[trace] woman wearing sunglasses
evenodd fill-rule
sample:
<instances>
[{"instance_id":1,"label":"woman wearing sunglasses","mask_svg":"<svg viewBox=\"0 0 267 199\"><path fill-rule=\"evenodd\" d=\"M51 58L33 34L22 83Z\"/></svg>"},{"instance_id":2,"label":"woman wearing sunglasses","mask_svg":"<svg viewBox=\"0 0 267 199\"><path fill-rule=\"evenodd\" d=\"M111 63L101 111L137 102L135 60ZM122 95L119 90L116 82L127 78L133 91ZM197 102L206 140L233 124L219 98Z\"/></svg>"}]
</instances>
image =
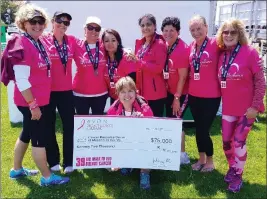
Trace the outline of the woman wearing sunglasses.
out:
<instances>
[{"instance_id":1,"label":"woman wearing sunglasses","mask_svg":"<svg viewBox=\"0 0 267 199\"><path fill-rule=\"evenodd\" d=\"M132 61L128 60L128 53L123 50L123 47L120 35L119 34L116 30L110 29L108 29L103 32L102 36L102 40L106 53L107 65L107 69L105 74L105 78L107 85L109 89L109 95L111 98L111 105L118 97L115 90L115 84L121 77L130 76L133 78L135 77L136 68L136 64Z\"/></svg>"},{"instance_id":2,"label":"woman wearing sunglasses","mask_svg":"<svg viewBox=\"0 0 267 199\"><path fill-rule=\"evenodd\" d=\"M232 192L239 192L242 185L242 176L247 157L246 142L248 134L250 131L258 113L264 111L263 99L265 94L265 80L263 71L259 62L260 61L259 54L254 48L248 45L248 40L243 22L237 19L231 19L223 23L219 29L217 35L217 41L223 50L220 56L218 66L218 76L221 84L222 102L222 132L223 148L229 167L228 171L224 179L228 184L228 190Z\"/></svg>"},{"instance_id":3,"label":"woman wearing sunglasses","mask_svg":"<svg viewBox=\"0 0 267 199\"><path fill-rule=\"evenodd\" d=\"M27 3L26 5L21 6L16 15L16 23L19 28L25 32L21 37L21 44L23 48L23 60L16 63L13 67L15 75L15 80L14 101L23 116L23 129L20 136L15 145L14 165L10 172L10 179L17 179L24 176L36 175L39 172L35 170L30 170L22 167L23 158L28 147L29 141L31 141L32 147L32 156L34 161L42 175L40 182L42 186L58 185L67 183L70 179L52 174L47 165L46 151L45 147L48 141L46 137L47 131L46 121L48 118L48 107L50 94L51 80L51 63L48 55L47 50L39 38L48 24L48 18L45 12L40 8Z\"/></svg>"},{"instance_id":4,"label":"woman wearing sunglasses","mask_svg":"<svg viewBox=\"0 0 267 199\"><path fill-rule=\"evenodd\" d=\"M49 115L47 125L50 130L47 135L49 142L48 146L46 148L48 163L52 171L60 171L60 154L58 144L56 138L55 125L56 127L56 108L58 111L62 120L63 130L63 165L64 173L69 173L73 171L72 165L73 147L74 107L72 85L72 63L74 52L74 46L76 43L75 37L65 34L69 26L72 19L71 15L65 12L61 12L57 11L52 18L52 32L42 37L42 39L48 48L49 56L51 60L51 78L52 82L49 107Z\"/></svg>"},{"instance_id":5,"label":"woman wearing sunglasses","mask_svg":"<svg viewBox=\"0 0 267 199\"><path fill-rule=\"evenodd\" d=\"M167 53L167 47L165 41L162 36L156 33L156 21L155 17L151 14L147 14L142 16L138 21L143 37L142 39L137 39L135 46L135 53L136 55L135 60L137 63L136 81L138 90L140 95L144 96L144 98L148 100L148 103L151 108L153 112L154 116L159 117L163 116L165 100L167 93L165 83L163 76L163 71L166 59Z\"/></svg>"},{"instance_id":6,"label":"woman wearing sunglasses","mask_svg":"<svg viewBox=\"0 0 267 199\"><path fill-rule=\"evenodd\" d=\"M73 88L75 108L78 115L89 115L89 109L91 108L93 115L102 115L106 104L106 100L108 96L108 90L107 85L104 78L104 73L106 69L106 61L104 53L104 49L99 40L99 36L101 29L101 21L98 17L91 16L87 18L84 28L85 34L85 39L77 42L74 58L77 67L77 71L74 77L73 84Z\"/></svg>"},{"instance_id":7,"label":"woman wearing sunglasses","mask_svg":"<svg viewBox=\"0 0 267 199\"><path fill-rule=\"evenodd\" d=\"M208 30L208 26L204 17L197 15L192 17L189 23L189 28L194 41L190 45L190 53L189 60L190 64L189 81L189 95L188 100L192 115L196 125L196 139L199 155L199 160L191 166L193 170L204 172L210 172L214 170L213 155L213 143L209 132L218 110L221 98L221 92L220 85L218 81L218 71L217 67L219 56L221 51L215 38L210 38L207 36ZM259 60L259 64L261 64L261 60Z\"/></svg>"}]
</instances>

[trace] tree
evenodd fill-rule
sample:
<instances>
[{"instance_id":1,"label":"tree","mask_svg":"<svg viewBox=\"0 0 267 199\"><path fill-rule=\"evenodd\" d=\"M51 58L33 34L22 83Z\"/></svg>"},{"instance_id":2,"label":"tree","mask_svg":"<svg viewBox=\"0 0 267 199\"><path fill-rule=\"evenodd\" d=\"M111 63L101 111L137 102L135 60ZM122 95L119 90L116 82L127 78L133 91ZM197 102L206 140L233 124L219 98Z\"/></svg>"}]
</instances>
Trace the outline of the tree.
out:
<instances>
[{"instance_id":1,"label":"tree","mask_svg":"<svg viewBox=\"0 0 267 199\"><path fill-rule=\"evenodd\" d=\"M20 6L24 4L25 3L27 2L25 1L21 1L5 0L1 0L1 24L2 26L3 22L6 22L6 15L7 17L9 13L10 15L10 23L14 23L15 19L15 14ZM10 13L6 11L9 9L10 11Z\"/></svg>"}]
</instances>

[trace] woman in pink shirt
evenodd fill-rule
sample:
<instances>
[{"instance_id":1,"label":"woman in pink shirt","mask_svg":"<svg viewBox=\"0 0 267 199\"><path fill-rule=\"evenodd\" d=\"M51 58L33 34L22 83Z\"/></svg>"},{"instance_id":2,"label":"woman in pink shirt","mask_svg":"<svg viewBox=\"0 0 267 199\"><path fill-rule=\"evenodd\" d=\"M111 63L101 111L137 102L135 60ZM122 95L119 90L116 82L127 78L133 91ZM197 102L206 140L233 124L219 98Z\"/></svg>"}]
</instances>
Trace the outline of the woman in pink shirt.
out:
<instances>
[{"instance_id":1,"label":"woman in pink shirt","mask_svg":"<svg viewBox=\"0 0 267 199\"><path fill-rule=\"evenodd\" d=\"M115 101L108 111L107 115L116 115L131 116L140 117L144 116L148 117L148 116L152 117L153 115L152 111L146 102L146 100L142 97L138 95L137 96L137 91L136 86L133 80L128 76L120 78L116 84L116 92L118 96L118 100ZM150 187L150 179L149 170L147 169L141 169L140 174L140 187L143 189L149 189ZM124 168L120 170L122 174L125 175L129 174L132 170L133 169L128 169ZM115 171L119 169L118 168L114 168L111 170Z\"/></svg>"},{"instance_id":2,"label":"woman in pink shirt","mask_svg":"<svg viewBox=\"0 0 267 199\"><path fill-rule=\"evenodd\" d=\"M137 68L136 77L137 89L139 90L139 94L145 97L148 101L148 103L152 110L155 116L162 117L163 115L165 100L167 95L165 82L163 78L163 74L162 72L165 64L167 53L167 47L165 42L162 36L156 33L156 21L155 17L151 14L146 14L140 18L138 22L140 26L143 37L142 39L137 39L135 46L135 51L137 63Z\"/></svg>"},{"instance_id":3,"label":"woman in pink shirt","mask_svg":"<svg viewBox=\"0 0 267 199\"><path fill-rule=\"evenodd\" d=\"M77 67L77 71L74 77L73 82L73 86L74 102L77 115L89 115L89 109L91 108L93 115L102 115L106 104L106 100L108 96L108 89L107 85L105 81L104 75L106 68L106 63L104 47L99 40L99 36L101 29L101 20L95 16L91 16L87 18L84 29L85 33L85 40L77 40L74 57L75 62Z\"/></svg>"},{"instance_id":4,"label":"woman in pink shirt","mask_svg":"<svg viewBox=\"0 0 267 199\"><path fill-rule=\"evenodd\" d=\"M178 117L182 118L185 111L187 107L187 103L186 96L188 92L188 79L189 57L189 48L187 44L179 37L180 33L180 20L176 17L167 17L163 20L161 28L163 36L167 43L168 47L168 52L163 73L167 86L166 112L166 117ZM190 160L185 150L185 135L183 130L182 137L180 163L181 164L189 164Z\"/></svg>"},{"instance_id":5,"label":"woman in pink shirt","mask_svg":"<svg viewBox=\"0 0 267 199\"><path fill-rule=\"evenodd\" d=\"M213 158L213 144L209 132L214 119L220 104L221 96L219 84L217 78L217 66L219 51L215 38L208 38L207 33L208 29L206 21L204 17L198 15L193 17L192 17L189 23L189 28L194 41L190 45L190 50L189 63L190 63L188 100L192 115L194 119L196 127L196 139L199 155L199 160L191 166L193 170L199 170L203 172L209 172L214 169Z\"/></svg>"},{"instance_id":6,"label":"woman in pink shirt","mask_svg":"<svg viewBox=\"0 0 267 199\"><path fill-rule=\"evenodd\" d=\"M248 45L248 40L246 36L246 31L243 22L237 19L231 19L223 23L219 29L217 35L217 41L219 46L224 50L220 56L218 66L218 76L221 84L222 102L222 132L223 148L229 167L228 171L224 179L228 184L228 190L232 192L239 192L242 185L242 176L247 157L246 140L258 113L264 111L263 99L265 94L265 80L263 71L260 64L260 60L258 52L252 47Z\"/></svg>"},{"instance_id":7,"label":"woman in pink shirt","mask_svg":"<svg viewBox=\"0 0 267 199\"><path fill-rule=\"evenodd\" d=\"M60 154L58 144L56 138L55 126L56 124L56 108L58 111L62 120L63 130L63 165L64 173L69 173L73 171L72 166L73 146L74 110L74 106L72 86L72 63L76 41L74 37L65 34L69 26L72 19L71 15L65 12L56 11L52 19L52 33L43 36L42 39L48 49L49 56L51 60L51 76L52 82L49 107L49 115L47 123L48 127L50 130L47 136L49 141L49 143L46 149L48 163L52 171L60 171Z\"/></svg>"},{"instance_id":8,"label":"woman in pink shirt","mask_svg":"<svg viewBox=\"0 0 267 199\"><path fill-rule=\"evenodd\" d=\"M47 50L39 38L47 26L48 20L47 14L40 8L27 3L26 5L21 6L16 15L16 23L19 28L25 32L21 37L23 52L23 60L14 64L13 69L14 69L15 77L14 101L23 116L23 129L20 136L15 145L14 165L9 174L11 179L17 179L24 176L36 175L39 171L26 169L22 165L23 158L28 147L29 141L31 141L32 147L32 156L34 161L42 175L40 182L40 186L45 186L65 184L69 181L68 177L63 177L53 174L50 170L47 165L46 151L45 147L49 141L46 136L48 129L47 130L46 121L49 116L48 111L49 111L48 107L51 88L51 75L50 70L51 62L47 54Z\"/></svg>"},{"instance_id":9,"label":"woman in pink shirt","mask_svg":"<svg viewBox=\"0 0 267 199\"><path fill-rule=\"evenodd\" d=\"M106 53L107 64L107 68L105 74L105 78L109 91L109 95L111 98L111 105L118 97L115 88L115 84L121 77L130 76L134 79L135 79L136 65L133 61L128 60L128 53L124 51L121 38L119 34L116 30L110 29L108 29L103 32L102 36L102 40Z\"/></svg>"}]
</instances>

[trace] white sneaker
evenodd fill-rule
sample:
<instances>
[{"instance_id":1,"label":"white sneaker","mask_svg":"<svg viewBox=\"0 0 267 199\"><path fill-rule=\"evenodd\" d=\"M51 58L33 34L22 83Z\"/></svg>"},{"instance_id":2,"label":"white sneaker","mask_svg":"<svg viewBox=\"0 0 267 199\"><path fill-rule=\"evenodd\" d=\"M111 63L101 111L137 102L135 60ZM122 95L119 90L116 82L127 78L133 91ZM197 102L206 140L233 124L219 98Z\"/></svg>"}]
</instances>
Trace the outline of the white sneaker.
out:
<instances>
[{"instance_id":1,"label":"white sneaker","mask_svg":"<svg viewBox=\"0 0 267 199\"><path fill-rule=\"evenodd\" d=\"M72 173L74 170L72 166L69 166L65 168L64 171L65 174L70 173Z\"/></svg>"},{"instance_id":2,"label":"white sneaker","mask_svg":"<svg viewBox=\"0 0 267 199\"><path fill-rule=\"evenodd\" d=\"M185 152L181 152L180 157L180 162L181 166L183 164L189 164L190 162L190 160L188 154Z\"/></svg>"},{"instance_id":3,"label":"white sneaker","mask_svg":"<svg viewBox=\"0 0 267 199\"><path fill-rule=\"evenodd\" d=\"M63 168L58 164L50 168L52 170L50 171L56 172L61 170Z\"/></svg>"}]
</instances>

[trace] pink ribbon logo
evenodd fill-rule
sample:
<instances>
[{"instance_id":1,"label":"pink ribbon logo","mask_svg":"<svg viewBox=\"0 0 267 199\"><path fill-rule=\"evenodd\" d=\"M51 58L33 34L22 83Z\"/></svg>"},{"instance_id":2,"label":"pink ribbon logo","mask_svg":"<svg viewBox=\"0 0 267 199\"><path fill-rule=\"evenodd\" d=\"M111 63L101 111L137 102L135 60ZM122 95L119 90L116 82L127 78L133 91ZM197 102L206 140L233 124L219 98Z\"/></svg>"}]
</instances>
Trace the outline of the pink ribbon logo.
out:
<instances>
[{"instance_id":1,"label":"pink ribbon logo","mask_svg":"<svg viewBox=\"0 0 267 199\"><path fill-rule=\"evenodd\" d=\"M85 120L84 118L81 122L81 125L77 130L81 129L84 125L85 124Z\"/></svg>"}]
</instances>

